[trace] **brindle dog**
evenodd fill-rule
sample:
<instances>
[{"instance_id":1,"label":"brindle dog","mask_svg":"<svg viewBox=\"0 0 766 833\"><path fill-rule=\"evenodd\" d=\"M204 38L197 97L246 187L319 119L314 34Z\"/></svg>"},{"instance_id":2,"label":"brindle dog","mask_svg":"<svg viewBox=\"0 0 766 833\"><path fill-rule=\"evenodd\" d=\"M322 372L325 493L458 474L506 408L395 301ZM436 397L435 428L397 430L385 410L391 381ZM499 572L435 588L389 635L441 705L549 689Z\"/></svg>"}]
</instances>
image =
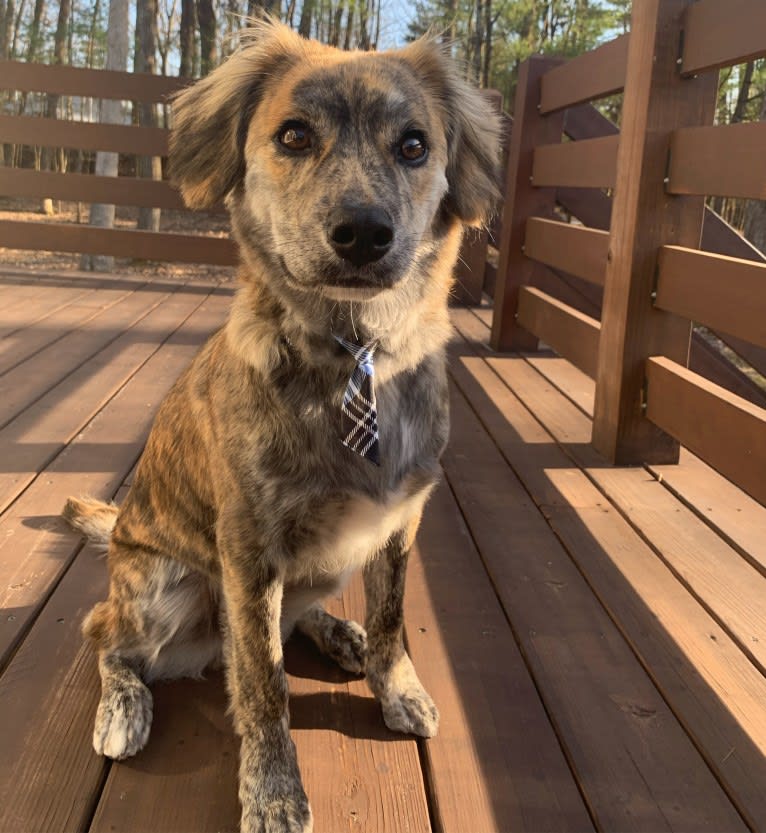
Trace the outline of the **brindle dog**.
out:
<instances>
[{"instance_id":1,"label":"brindle dog","mask_svg":"<svg viewBox=\"0 0 766 833\"><path fill-rule=\"evenodd\" d=\"M309 831L313 823L288 727L288 695L282 657L282 642L295 627L349 672L365 673L389 728L430 738L437 731L438 715L402 644L405 563L426 500L437 479L448 427L445 345L449 335L447 301L464 226L483 222L495 197L499 122L486 103L467 86L441 46L428 39L389 53L348 53L301 39L285 27L268 22L255 25L246 45L209 76L183 92L174 102L171 172L189 206L200 209L226 197L241 255L241 284L227 324L209 340L162 404L129 492L120 508L88 500L70 500L64 514L77 527L108 546L110 595L89 614L83 629L98 650L102 689L93 738L96 751L117 760L134 754L146 744L153 712L148 681L196 674L223 655L236 730L241 736L240 793L243 831ZM356 362L333 336L359 343L378 342L374 358L381 457L379 466L341 444L339 430L343 394ZM367 602L366 629L328 614L319 603L358 568L363 568Z\"/></svg>"}]
</instances>

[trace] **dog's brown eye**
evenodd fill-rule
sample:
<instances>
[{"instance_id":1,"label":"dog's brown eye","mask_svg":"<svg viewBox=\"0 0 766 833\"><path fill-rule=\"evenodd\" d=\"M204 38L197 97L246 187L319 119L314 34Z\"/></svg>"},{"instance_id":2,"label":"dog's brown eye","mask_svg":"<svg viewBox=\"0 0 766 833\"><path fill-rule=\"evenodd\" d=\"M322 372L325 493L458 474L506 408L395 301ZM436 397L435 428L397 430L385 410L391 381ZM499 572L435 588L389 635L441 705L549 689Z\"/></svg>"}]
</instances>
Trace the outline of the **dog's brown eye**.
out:
<instances>
[{"instance_id":1,"label":"dog's brown eye","mask_svg":"<svg viewBox=\"0 0 766 833\"><path fill-rule=\"evenodd\" d=\"M424 161L428 152L428 146L423 132L413 130L405 133L400 142L398 149L398 154L402 161L411 164L417 164Z\"/></svg>"},{"instance_id":2,"label":"dog's brown eye","mask_svg":"<svg viewBox=\"0 0 766 833\"><path fill-rule=\"evenodd\" d=\"M304 151L312 147L313 141L313 135L311 129L304 124L296 123L292 123L287 125L283 126L278 135L278 140L281 145L292 151Z\"/></svg>"}]
</instances>

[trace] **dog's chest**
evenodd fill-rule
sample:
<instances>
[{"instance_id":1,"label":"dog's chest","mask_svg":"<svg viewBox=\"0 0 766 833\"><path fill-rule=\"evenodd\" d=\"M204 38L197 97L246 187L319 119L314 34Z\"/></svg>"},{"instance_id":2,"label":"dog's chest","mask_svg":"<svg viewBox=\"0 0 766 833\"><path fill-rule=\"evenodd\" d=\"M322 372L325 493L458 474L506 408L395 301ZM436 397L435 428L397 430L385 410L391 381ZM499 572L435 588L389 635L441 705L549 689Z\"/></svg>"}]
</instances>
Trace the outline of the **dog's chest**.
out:
<instances>
[{"instance_id":1,"label":"dog's chest","mask_svg":"<svg viewBox=\"0 0 766 833\"><path fill-rule=\"evenodd\" d=\"M413 494L404 488L389 494L385 500L375 500L363 495L352 495L341 502L318 523L311 541L303 546L292 559L287 579L292 583L312 583L335 579L361 567L381 549L394 534L408 526L414 519L418 518L431 489L429 484Z\"/></svg>"}]
</instances>

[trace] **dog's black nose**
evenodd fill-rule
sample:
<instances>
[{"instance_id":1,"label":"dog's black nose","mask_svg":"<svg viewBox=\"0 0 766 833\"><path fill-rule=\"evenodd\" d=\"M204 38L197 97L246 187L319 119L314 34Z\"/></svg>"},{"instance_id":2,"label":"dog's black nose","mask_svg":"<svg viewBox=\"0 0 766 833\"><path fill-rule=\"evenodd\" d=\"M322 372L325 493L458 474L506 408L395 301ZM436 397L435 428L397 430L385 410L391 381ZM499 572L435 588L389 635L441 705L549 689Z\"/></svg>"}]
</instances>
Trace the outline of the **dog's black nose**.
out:
<instances>
[{"instance_id":1,"label":"dog's black nose","mask_svg":"<svg viewBox=\"0 0 766 833\"><path fill-rule=\"evenodd\" d=\"M374 262L382 258L391 247L394 239L394 230L391 218L387 212L378 207L343 207L334 210L328 217L327 232L329 243L340 257L358 267Z\"/></svg>"}]
</instances>

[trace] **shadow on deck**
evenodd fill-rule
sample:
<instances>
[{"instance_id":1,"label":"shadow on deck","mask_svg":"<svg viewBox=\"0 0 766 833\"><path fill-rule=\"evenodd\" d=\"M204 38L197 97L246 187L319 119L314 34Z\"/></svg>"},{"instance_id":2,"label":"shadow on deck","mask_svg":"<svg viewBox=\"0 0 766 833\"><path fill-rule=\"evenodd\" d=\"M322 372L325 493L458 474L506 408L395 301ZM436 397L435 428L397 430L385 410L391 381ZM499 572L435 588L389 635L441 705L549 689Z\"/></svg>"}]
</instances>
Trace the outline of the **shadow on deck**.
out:
<instances>
[{"instance_id":1,"label":"shadow on deck","mask_svg":"<svg viewBox=\"0 0 766 833\"><path fill-rule=\"evenodd\" d=\"M364 682L339 672L299 639L288 644L292 728L318 831L488 833L492 831L676 830L729 831L766 828L766 511L687 452L679 466L609 467L589 446L592 381L554 354L496 355L487 350L487 310L454 312L456 336L451 348L453 431L443 463L446 477L429 504L410 571L406 601L408 645L421 677L442 710L439 737L423 743L388 732ZM161 398L204 338L225 316L231 290L209 281L148 283L118 276L82 282L60 277L0 277L0 628L0 737L0 831L216 831L237 829L236 748L220 676L155 686L155 725L147 749L126 763L109 763L92 753L90 737L99 688L94 658L78 636L82 616L106 591L104 562L57 518L66 496L85 492L120 499ZM331 605L337 614L360 618L364 602L358 581Z\"/></svg>"}]
</instances>

